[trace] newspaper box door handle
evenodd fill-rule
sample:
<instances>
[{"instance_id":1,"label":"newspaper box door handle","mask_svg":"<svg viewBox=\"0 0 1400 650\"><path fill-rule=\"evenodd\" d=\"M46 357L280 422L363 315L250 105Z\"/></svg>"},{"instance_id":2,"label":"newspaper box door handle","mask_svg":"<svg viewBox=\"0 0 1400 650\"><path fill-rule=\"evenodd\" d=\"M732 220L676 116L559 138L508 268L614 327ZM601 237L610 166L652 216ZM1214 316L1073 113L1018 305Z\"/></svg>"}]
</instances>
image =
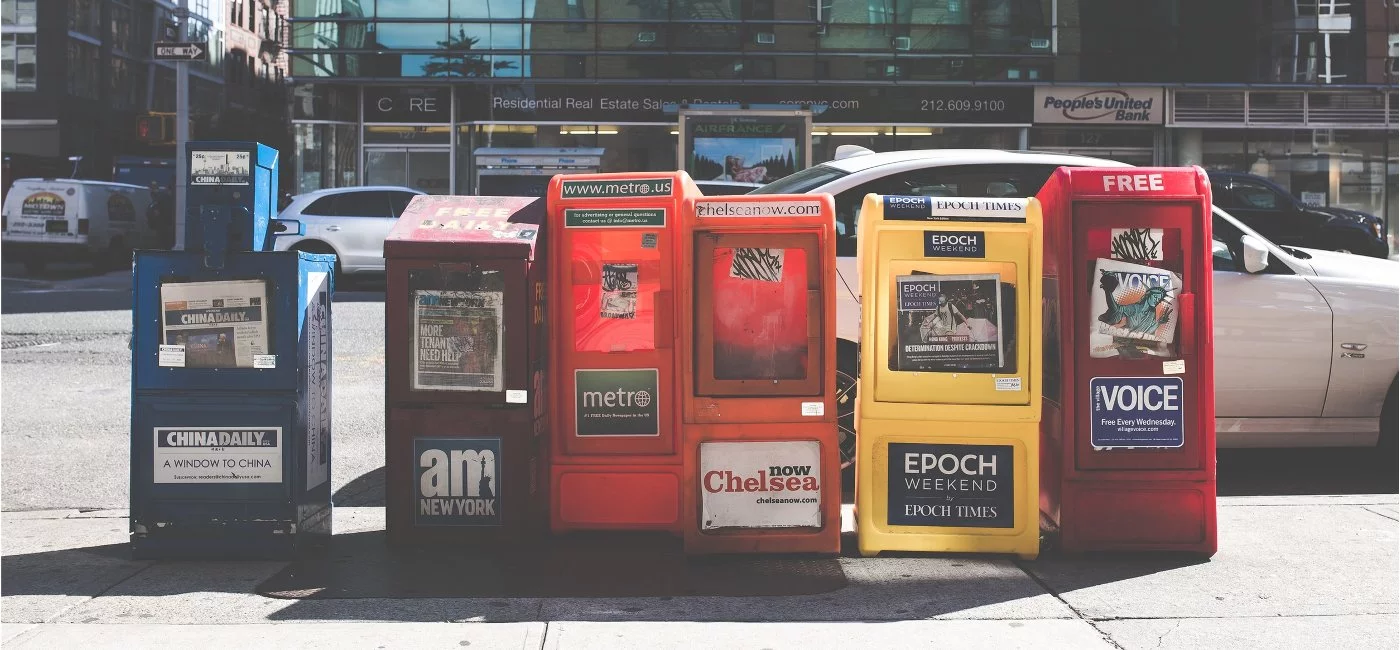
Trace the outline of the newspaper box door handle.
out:
<instances>
[{"instance_id":1,"label":"newspaper box door handle","mask_svg":"<svg viewBox=\"0 0 1400 650\"><path fill-rule=\"evenodd\" d=\"M1178 298L1179 308L1178 328L1180 333L1180 356L1190 356L1194 354L1195 340L1194 294L1183 290Z\"/></svg>"}]
</instances>

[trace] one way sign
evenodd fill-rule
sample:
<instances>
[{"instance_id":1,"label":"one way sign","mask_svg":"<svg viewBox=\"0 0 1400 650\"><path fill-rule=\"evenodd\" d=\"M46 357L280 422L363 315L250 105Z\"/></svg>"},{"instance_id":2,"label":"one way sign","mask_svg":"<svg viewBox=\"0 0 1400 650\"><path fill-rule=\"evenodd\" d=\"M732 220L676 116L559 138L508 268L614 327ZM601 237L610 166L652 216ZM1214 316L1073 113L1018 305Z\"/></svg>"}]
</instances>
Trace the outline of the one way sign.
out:
<instances>
[{"instance_id":1,"label":"one way sign","mask_svg":"<svg viewBox=\"0 0 1400 650\"><path fill-rule=\"evenodd\" d=\"M187 61L207 58L207 43L195 42L154 42L154 60L166 60Z\"/></svg>"}]
</instances>

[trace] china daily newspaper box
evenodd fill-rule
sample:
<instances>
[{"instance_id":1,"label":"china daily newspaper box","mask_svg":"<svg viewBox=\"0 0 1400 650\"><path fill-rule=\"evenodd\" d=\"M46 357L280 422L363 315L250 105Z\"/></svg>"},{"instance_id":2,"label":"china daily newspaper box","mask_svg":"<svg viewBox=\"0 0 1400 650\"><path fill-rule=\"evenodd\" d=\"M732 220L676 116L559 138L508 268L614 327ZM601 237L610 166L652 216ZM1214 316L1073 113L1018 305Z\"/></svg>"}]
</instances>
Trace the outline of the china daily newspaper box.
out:
<instances>
[{"instance_id":1,"label":"china daily newspaper box","mask_svg":"<svg viewBox=\"0 0 1400 650\"><path fill-rule=\"evenodd\" d=\"M701 195L685 172L554 176L549 186L551 356L554 413L550 479L551 529L557 531L592 529L651 529L680 534L682 469L679 438L680 416L677 391L676 306L679 219L684 200Z\"/></svg>"},{"instance_id":2,"label":"china daily newspaper box","mask_svg":"<svg viewBox=\"0 0 1400 650\"><path fill-rule=\"evenodd\" d=\"M1011 553L1033 559L1039 552L1040 319L1041 227L1038 204L1024 199L882 196L868 195L861 210L859 261L863 286L861 387L857 418L857 521L860 552L869 556L885 550Z\"/></svg>"},{"instance_id":3,"label":"china daily newspaper box","mask_svg":"<svg viewBox=\"0 0 1400 650\"><path fill-rule=\"evenodd\" d=\"M386 398L386 511L388 540L395 544L429 542L485 543L521 539L543 532L544 514L540 481L546 441L544 273L541 251L545 207L543 198L454 196L415 196L385 241L387 291L385 324Z\"/></svg>"},{"instance_id":4,"label":"china daily newspaper box","mask_svg":"<svg viewBox=\"0 0 1400 650\"><path fill-rule=\"evenodd\" d=\"M834 205L829 194L704 197L687 202L683 224L680 332L682 356L683 458L685 473L683 536L687 553L769 552L837 553L840 549L841 476L835 402L835 288Z\"/></svg>"},{"instance_id":5,"label":"china daily newspaper box","mask_svg":"<svg viewBox=\"0 0 1400 650\"><path fill-rule=\"evenodd\" d=\"M1211 194L1206 174L1200 168L1060 168L1039 193L1046 219L1045 261L1047 296L1046 396L1043 425L1046 433L1047 512L1057 512L1064 550L1171 550L1213 554L1216 548L1216 478L1212 322Z\"/></svg>"},{"instance_id":6,"label":"china daily newspaper box","mask_svg":"<svg viewBox=\"0 0 1400 650\"><path fill-rule=\"evenodd\" d=\"M297 550L327 540L330 534L331 320L334 256L271 251L266 239L276 211L277 151L256 143L193 142L188 145L190 219L184 251L137 251L134 270L130 529L134 555L139 558L194 557L285 557Z\"/></svg>"}]
</instances>

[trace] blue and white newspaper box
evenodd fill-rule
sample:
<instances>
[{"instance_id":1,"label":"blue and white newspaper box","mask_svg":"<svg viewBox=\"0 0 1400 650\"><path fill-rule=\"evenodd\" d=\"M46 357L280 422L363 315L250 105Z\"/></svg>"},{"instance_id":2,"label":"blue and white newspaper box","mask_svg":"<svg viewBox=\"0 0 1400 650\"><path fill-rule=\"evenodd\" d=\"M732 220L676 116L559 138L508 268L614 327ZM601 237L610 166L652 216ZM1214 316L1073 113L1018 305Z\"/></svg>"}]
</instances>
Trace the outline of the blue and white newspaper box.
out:
<instances>
[{"instance_id":1,"label":"blue and white newspaper box","mask_svg":"<svg viewBox=\"0 0 1400 650\"><path fill-rule=\"evenodd\" d=\"M331 314L335 256L270 251L269 230L300 229L300 223L276 221L278 151L253 142L192 142L187 145L189 211L184 251L137 251L134 270L130 527L135 558L201 557L206 558L288 557L301 548L326 541L330 536Z\"/></svg>"}]
</instances>

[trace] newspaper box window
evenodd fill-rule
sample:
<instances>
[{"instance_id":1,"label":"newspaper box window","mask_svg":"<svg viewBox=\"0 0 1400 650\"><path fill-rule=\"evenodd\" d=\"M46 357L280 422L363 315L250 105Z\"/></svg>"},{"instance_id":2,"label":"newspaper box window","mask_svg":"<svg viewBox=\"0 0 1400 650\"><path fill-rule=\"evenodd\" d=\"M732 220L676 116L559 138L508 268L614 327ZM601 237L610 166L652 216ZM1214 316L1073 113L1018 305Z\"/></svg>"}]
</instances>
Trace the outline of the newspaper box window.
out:
<instances>
[{"instance_id":1,"label":"newspaper box window","mask_svg":"<svg viewBox=\"0 0 1400 650\"><path fill-rule=\"evenodd\" d=\"M262 279L227 281L165 283L161 285L162 326L161 339L161 366L195 368L261 368L274 361L269 356L267 285Z\"/></svg>"},{"instance_id":2,"label":"newspaper box window","mask_svg":"<svg viewBox=\"0 0 1400 650\"><path fill-rule=\"evenodd\" d=\"M970 266L985 272L961 274L935 273L915 270L912 274L894 276L890 340L893 344L888 363L890 370L905 372L969 372L1002 373L1015 372L1015 283L1016 265L994 263Z\"/></svg>"},{"instance_id":3,"label":"newspaper box window","mask_svg":"<svg viewBox=\"0 0 1400 650\"><path fill-rule=\"evenodd\" d=\"M504 384L503 356L504 276L500 270L486 270L475 274L468 281L445 287L440 274L423 269L411 269L408 280L412 298L411 386L413 390L502 391Z\"/></svg>"}]
</instances>

